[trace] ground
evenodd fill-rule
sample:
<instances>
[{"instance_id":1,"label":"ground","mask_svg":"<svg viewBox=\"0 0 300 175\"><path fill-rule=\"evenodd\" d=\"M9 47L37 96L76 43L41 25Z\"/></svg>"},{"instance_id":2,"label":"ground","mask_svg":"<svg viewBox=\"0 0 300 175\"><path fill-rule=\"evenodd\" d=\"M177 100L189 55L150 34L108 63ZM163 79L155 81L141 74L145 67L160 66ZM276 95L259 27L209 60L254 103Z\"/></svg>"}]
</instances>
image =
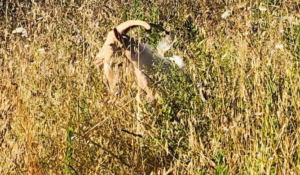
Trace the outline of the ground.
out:
<instances>
[{"instance_id":1,"label":"ground","mask_svg":"<svg viewBox=\"0 0 300 175\"><path fill-rule=\"evenodd\" d=\"M225 0L210 1L118 0L114 1L92 0L77 0L65 1L45 0L38 2L26 0L7 0L0 3L0 174L173 174L300 174L300 169L300 110L300 46L299 1L264 0L240 1ZM176 41L166 55L180 55L187 64L183 72L174 66L167 72L157 67L157 75L152 87L160 95L154 102L148 103L143 97L140 103L136 101L137 85L133 75L127 67L128 63L125 57L117 58L114 69L119 70L118 86L114 95L110 94L103 72L92 63L104 41L106 34L120 23L130 19L137 19L161 25L168 30ZM133 37L149 44L154 47L163 35L155 30L148 34L140 27L128 33Z\"/></svg>"}]
</instances>

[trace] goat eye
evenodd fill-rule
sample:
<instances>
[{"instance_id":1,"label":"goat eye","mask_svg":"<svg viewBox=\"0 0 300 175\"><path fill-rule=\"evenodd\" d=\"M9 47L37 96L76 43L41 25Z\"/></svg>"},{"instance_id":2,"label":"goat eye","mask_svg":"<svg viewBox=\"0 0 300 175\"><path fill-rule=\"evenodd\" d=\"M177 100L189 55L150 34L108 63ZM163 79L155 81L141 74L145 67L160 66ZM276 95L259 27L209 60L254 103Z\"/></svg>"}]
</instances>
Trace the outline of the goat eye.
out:
<instances>
[{"instance_id":1,"label":"goat eye","mask_svg":"<svg viewBox=\"0 0 300 175\"><path fill-rule=\"evenodd\" d=\"M111 47L113 47L115 45L112 43L108 45Z\"/></svg>"}]
</instances>

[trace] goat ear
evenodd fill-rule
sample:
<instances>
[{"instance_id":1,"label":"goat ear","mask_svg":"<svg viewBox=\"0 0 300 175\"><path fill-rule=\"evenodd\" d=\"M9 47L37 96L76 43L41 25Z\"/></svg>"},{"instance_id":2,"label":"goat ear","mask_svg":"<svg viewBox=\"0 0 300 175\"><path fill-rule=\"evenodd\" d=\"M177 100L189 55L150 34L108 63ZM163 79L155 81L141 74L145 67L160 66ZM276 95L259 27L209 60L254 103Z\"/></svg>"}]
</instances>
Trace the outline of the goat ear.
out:
<instances>
[{"instance_id":1,"label":"goat ear","mask_svg":"<svg viewBox=\"0 0 300 175\"><path fill-rule=\"evenodd\" d=\"M115 28L114 29L114 34L117 40L120 41L121 41L121 35L119 31Z\"/></svg>"}]
</instances>

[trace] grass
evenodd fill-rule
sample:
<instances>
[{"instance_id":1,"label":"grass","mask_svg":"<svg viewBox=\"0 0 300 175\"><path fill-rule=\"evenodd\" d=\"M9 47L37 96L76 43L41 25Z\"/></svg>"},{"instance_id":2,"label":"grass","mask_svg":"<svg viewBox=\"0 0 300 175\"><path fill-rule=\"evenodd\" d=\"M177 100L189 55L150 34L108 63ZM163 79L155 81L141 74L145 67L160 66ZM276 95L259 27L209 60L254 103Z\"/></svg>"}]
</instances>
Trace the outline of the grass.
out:
<instances>
[{"instance_id":1,"label":"grass","mask_svg":"<svg viewBox=\"0 0 300 175\"><path fill-rule=\"evenodd\" d=\"M253 174L300 174L300 144L299 140L300 106L300 24L299 1L264 0L240 1L208 1L204 2L151 0L147 1L138 0L118 2L89 0L57 1L50 0L40 2L13 0L0 2L0 153L0 174L7 174ZM174 67L168 72L158 69L158 77L154 88L159 90L161 98L155 103L139 102L135 100L137 85L132 74L124 68L127 63L125 58L116 59L116 65L123 62L119 68L118 95L109 95L106 81L103 77L103 72L93 64L93 60L101 47L106 33L118 24L129 19L140 19L162 25L171 32L172 36L177 36L177 40L172 49L166 54L183 56L187 66L183 72ZM129 35L155 46L162 36L154 29L148 39L142 29L137 29Z\"/></svg>"}]
</instances>

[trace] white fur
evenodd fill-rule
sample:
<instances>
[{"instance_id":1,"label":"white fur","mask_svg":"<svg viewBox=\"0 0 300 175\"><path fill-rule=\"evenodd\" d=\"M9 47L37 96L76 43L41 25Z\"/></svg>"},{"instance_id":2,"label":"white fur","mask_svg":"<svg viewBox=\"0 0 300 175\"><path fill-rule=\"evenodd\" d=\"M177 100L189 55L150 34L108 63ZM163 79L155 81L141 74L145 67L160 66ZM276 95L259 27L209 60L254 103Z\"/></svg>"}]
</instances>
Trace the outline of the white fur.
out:
<instances>
[{"instance_id":1,"label":"white fur","mask_svg":"<svg viewBox=\"0 0 300 175\"><path fill-rule=\"evenodd\" d=\"M151 25L143 21L135 20L133 21L127 21L121 24L112 31L109 32L107 36L104 44L100 51L97 55L94 61L96 65L100 67L104 66L104 73L108 81L109 86L112 93L114 93L114 89L116 84L116 77L114 72L110 65L113 56L121 49L122 49L126 56L132 63L134 66L134 72L136 76L139 87L144 90L147 94L148 101L153 101L154 97L151 90L148 85L148 78L147 74L151 74L154 73L154 68L153 66L156 62L151 48L148 44L140 43L132 38L126 35L126 32L130 29L137 26L142 26L148 30L149 30L153 27L163 30L163 28L156 25ZM174 56L170 58L165 58L164 53L169 50L172 46L174 42L169 37L165 37L158 44L156 50L159 57L167 59L175 62L180 68L184 68L184 64L182 60L179 56Z\"/></svg>"}]
</instances>

